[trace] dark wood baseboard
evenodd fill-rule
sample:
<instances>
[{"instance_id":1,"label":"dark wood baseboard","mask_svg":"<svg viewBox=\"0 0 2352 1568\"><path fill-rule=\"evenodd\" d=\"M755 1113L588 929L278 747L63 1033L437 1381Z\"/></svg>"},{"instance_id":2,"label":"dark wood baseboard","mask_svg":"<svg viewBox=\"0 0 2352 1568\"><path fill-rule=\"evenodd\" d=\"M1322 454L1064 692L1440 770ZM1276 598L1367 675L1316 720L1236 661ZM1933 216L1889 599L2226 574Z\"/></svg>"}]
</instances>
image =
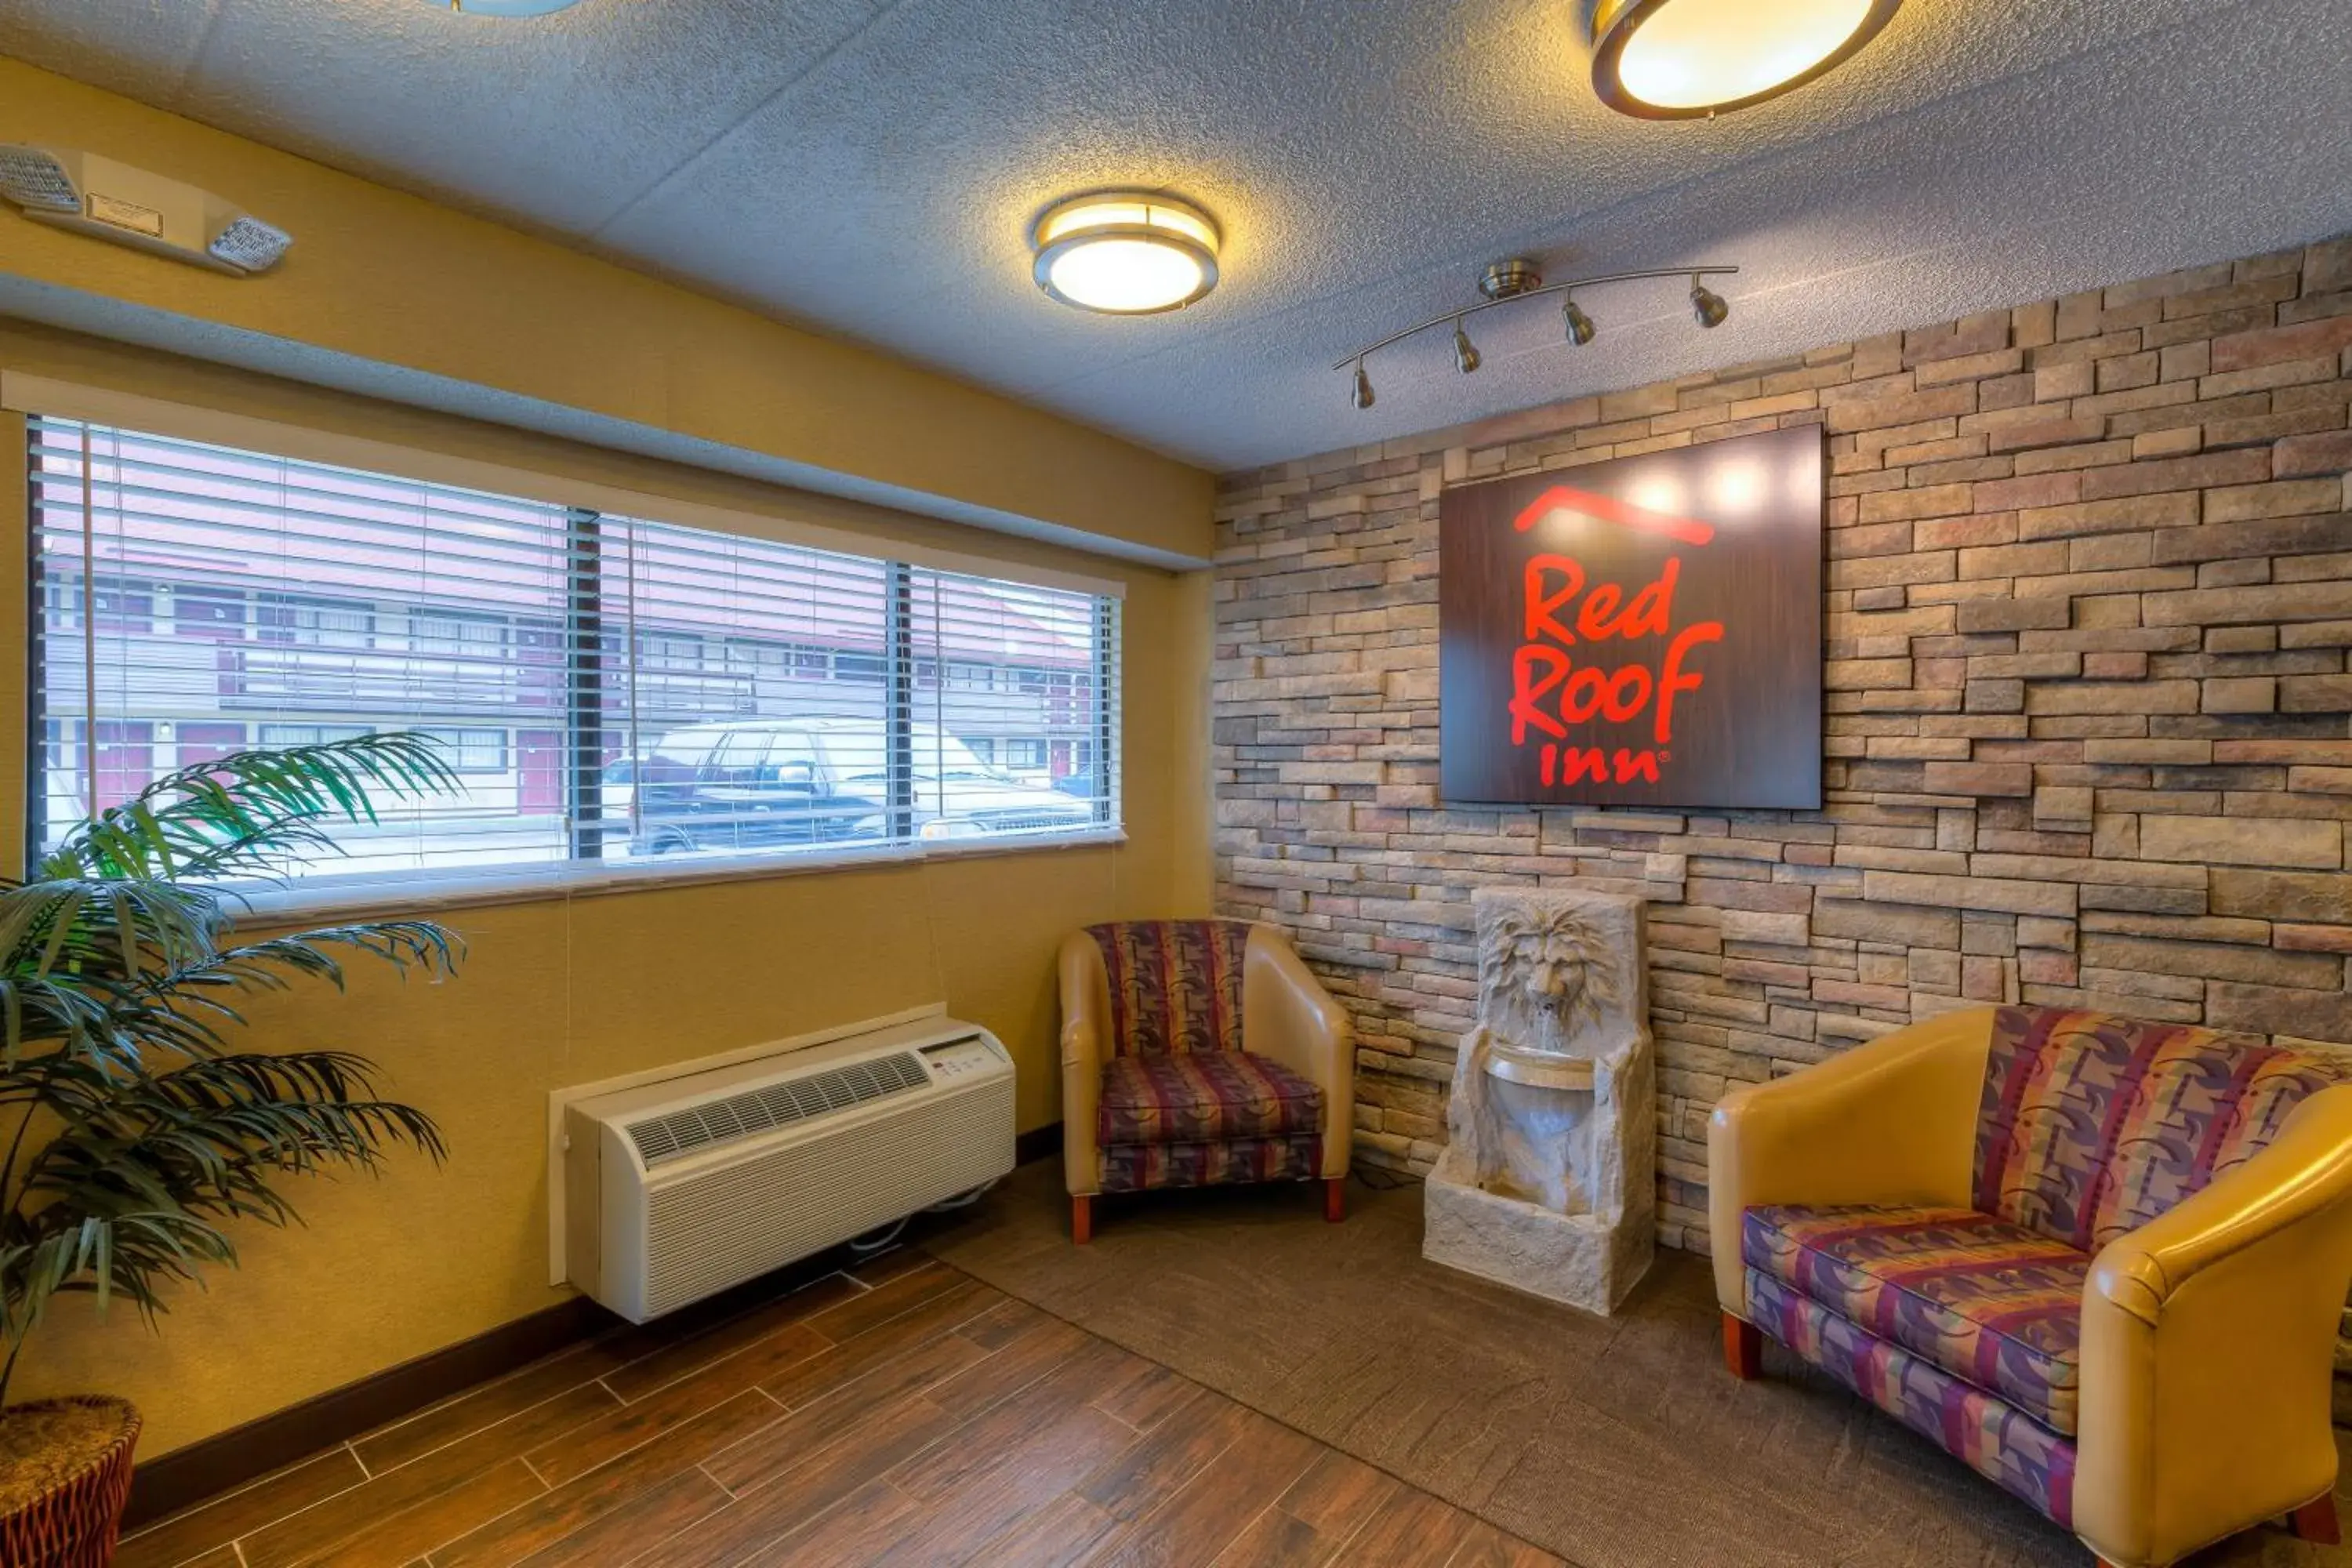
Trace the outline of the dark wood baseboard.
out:
<instances>
[{"instance_id":1,"label":"dark wood baseboard","mask_svg":"<svg viewBox=\"0 0 2352 1568\"><path fill-rule=\"evenodd\" d=\"M1059 1156L1063 1147L1063 1123L1058 1121L1017 1135L1015 1149L1017 1164L1026 1164L1041 1159Z\"/></svg>"},{"instance_id":2,"label":"dark wood baseboard","mask_svg":"<svg viewBox=\"0 0 2352 1568\"><path fill-rule=\"evenodd\" d=\"M251 1482L317 1452L393 1422L625 1321L585 1297L577 1297L137 1465L125 1522L132 1529ZM829 1249L682 1310L677 1318L713 1322L856 1262L858 1257L845 1246ZM1016 1163L1058 1156L1063 1144L1060 1121L1017 1135Z\"/></svg>"},{"instance_id":3,"label":"dark wood baseboard","mask_svg":"<svg viewBox=\"0 0 2352 1568\"><path fill-rule=\"evenodd\" d=\"M239 1487L325 1448L401 1418L623 1321L584 1296L575 1298L136 1465L125 1521L133 1528Z\"/></svg>"}]
</instances>

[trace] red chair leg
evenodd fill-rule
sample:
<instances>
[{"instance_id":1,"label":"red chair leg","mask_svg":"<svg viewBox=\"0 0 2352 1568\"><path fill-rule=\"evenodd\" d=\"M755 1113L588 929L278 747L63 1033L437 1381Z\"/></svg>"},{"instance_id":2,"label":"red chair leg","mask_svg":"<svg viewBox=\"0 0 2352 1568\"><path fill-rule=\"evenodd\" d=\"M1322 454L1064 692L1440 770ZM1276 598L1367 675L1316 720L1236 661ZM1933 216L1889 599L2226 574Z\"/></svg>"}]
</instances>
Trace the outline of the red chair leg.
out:
<instances>
[{"instance_id":1,"label":"red chair leg","mask_svg":"<svg viewBox=\"0 0 2352 1568\"><path fill-rule=\"evenodd\" d=\"M1072 1234L1074 1245L1087 1246L1091 1240L1092 1226L1091 1195L1075 1194L1072 1197Z\"/></svg>"},{"instance_id":2,"label":"red chair leg","mask_svg":"<svg viewBox=\"0 0 2352 1568\"><path fill-rule=\"evenodd\" d=\"M1762 1336L1759 1329L1726 1311L1722 1316L1723 1346L1727 1363L1733 1375L1743 1381L1752 1381L1762 1375Z\"/></svg>"},{"instance_id":3,"label":"red chair leg","mask_svg":"<svg viewBox=\"0 0 2352 1568\"><path fill-rule=\"evenodd\" d=\"M2290 1517L2290 1530L2298 1539L2315 1543L2336 1545L2343 1543L2335 1495L2331 1492L2295 1510Z\"/></svg>"},{"instance_id":4,"label":"red chair leg","mask_svg":"<svg viewBox=\"0 0 2352 1568\"><path fill-rule=\"evenodd\" d=\"M1325 1178L1324 1184L1324 1212L1327 1222L1335 1224L1342 1222L1345 1216L1345 1195L1346 1177Z\"/></svg>"}]
</instances>

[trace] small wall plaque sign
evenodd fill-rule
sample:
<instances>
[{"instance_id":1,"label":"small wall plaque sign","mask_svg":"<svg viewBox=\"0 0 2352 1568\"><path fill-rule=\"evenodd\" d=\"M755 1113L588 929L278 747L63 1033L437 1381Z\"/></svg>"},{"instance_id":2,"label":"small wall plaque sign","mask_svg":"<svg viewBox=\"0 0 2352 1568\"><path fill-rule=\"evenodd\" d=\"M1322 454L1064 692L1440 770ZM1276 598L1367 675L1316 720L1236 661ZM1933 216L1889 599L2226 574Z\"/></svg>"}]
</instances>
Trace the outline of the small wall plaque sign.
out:
<instances>
[{"instance_id":1,"label":"small wall plaque sign","mask_svg":"<svg viewBox=\"0 0 2352 1568\"><path fill-rule=\"evenodd\" d=\"M1817 809L1822 803L1823 436L1810 425L1454 489L1441 499L1441 777L1447 801Z\"/></svg>"}]
</instances>

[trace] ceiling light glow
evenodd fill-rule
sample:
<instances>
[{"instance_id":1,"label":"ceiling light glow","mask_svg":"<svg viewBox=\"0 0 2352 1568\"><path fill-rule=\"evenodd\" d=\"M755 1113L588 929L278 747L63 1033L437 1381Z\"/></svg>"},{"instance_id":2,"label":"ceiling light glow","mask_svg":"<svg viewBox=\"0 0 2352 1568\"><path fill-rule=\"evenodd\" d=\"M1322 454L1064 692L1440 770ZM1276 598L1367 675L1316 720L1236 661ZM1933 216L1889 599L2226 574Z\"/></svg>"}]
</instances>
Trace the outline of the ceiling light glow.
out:
<instances>
[{"instance_id":1,"label":"ceiling light glow","mask_svg":"<svg viewBox=\"0 0 2352 1568\"><path fill-rule=\"evenodd\" d=\"M1046 294L1062 302L1101 313L1148 314L1180 309L1207 295L1218 279L1219 231L1205 213L1189 204L1154 193L1110 192L1075 196L1049 206L1031 226L1034 280Z\"/></svg>"},{"instance_id":2,"label":"ceiling light glow","mask_svg":"<svg viewBox=\"0 0 2352 1568\"><path fill-rule=\"evenodd\" d=\"M1657 119L1693 118L1743 108L1792 89L1836 67L1868 44L1893 17L1902 0L1601 0L1594 16L1594 84L1603 101L1631 116Z\"/></svg>"}]
</instances>

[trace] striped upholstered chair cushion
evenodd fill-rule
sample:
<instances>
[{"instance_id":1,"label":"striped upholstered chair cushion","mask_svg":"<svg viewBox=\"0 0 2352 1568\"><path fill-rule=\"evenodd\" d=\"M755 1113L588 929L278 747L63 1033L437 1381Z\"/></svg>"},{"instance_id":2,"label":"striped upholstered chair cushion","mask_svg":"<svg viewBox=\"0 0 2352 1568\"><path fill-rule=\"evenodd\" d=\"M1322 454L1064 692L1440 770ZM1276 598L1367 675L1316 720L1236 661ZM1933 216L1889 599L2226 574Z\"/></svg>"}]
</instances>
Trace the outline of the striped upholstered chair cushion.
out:
<instances>
[{"instance_id":1,"label":"striped upholstered chair cushion","mask_svg":"<svg viewBox=\"0 0 2352 1568\"><path fill-rule=\"evenodd\" d=\"M1297 1072L1265 1058L1236 1051L1119 1058L1106 1065L1098 1112L1098 1141L1103 1146L1208 1142L1316 1134L1320 1125L1322 1090Z\"/></svg>"},{"instance_id":2,"label":"striped upholstered chair cushion","mask_svg":"<svg viewBox=\"0 0 2352 1568\"><path fill-rule=\"evenodd\" d=\"M1893 1342L2003 1398L2061 1434L2075 1433L2082 1291L2090 1256L2055 1239L1972 1210L1927 1207L1855 1206L1833 1208L1751 1207L1744 1214L1743 1258L1749 1268L1817 1302L1877 1338Z\"/></svg>"}]
</instances>

